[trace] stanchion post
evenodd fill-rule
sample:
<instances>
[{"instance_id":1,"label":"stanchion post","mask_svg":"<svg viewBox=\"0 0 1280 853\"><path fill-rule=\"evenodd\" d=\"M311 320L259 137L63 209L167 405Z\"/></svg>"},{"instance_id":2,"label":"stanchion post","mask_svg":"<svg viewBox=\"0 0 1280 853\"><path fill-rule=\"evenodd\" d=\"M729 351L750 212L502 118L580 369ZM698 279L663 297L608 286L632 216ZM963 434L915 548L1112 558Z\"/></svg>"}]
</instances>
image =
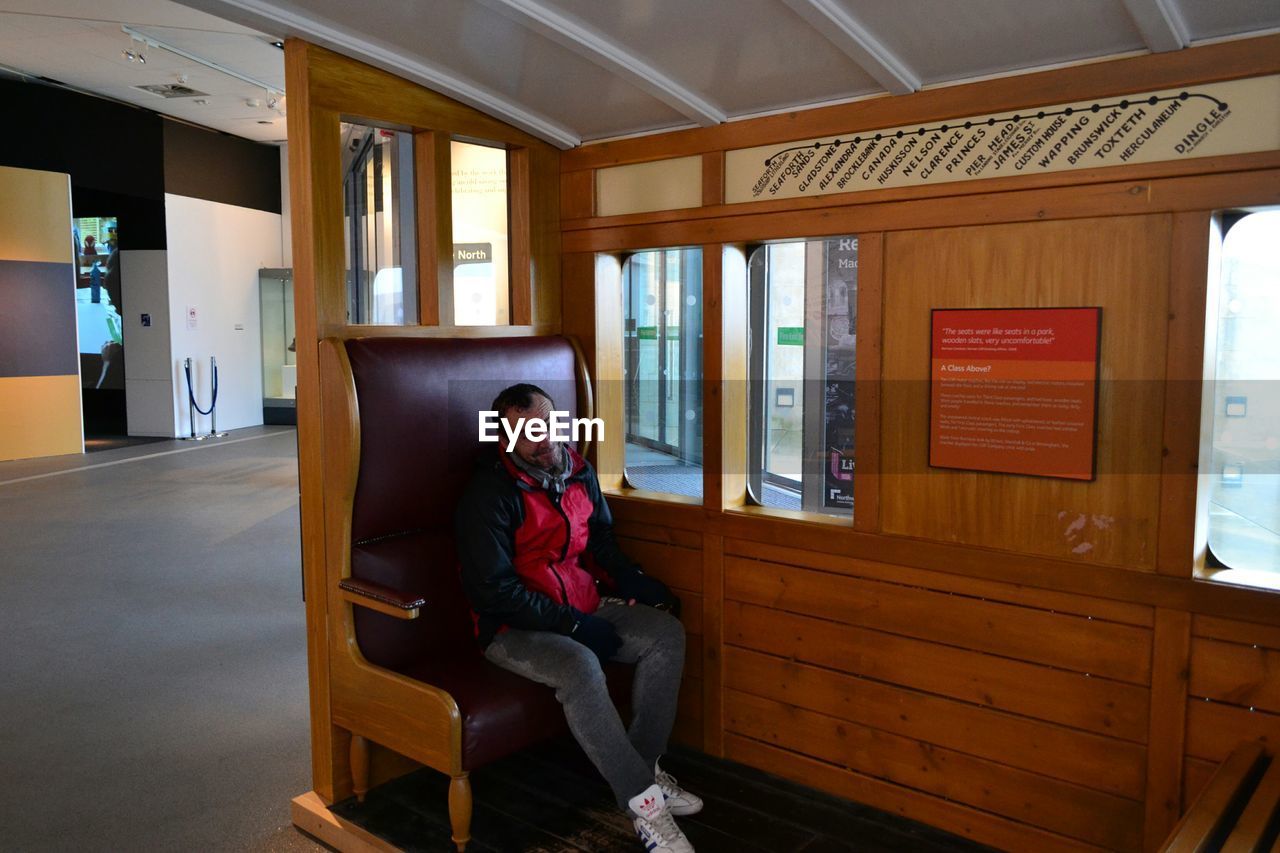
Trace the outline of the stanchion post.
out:
<instances>
[{"instance_id":1,"label":"stanchion post","mask_svg":"<svg viewBox=\"0 0 1280 853\"><path fill-rule=\"evenodd\" d=\"M188 387L190 440L197 440L195 420L195 406L194 399L191 387L191 371L192 361L190 357L186 357L184 364L184 374L186 378Z\"/></svg>"},{"instance_id":2,"label":"stanchion post","mask_svg":"<svg viewBox=\"0 0 1280 853\"><path fill-rule=\"evenodd\" d=\"M212 394L210 415L211 417L211 431L209 435L210 438L225 437L228 433L217 431L216 414L218 379L216 356L211 355L210 359L211 367L211 372Z\"/></svg>"}]
</instances>

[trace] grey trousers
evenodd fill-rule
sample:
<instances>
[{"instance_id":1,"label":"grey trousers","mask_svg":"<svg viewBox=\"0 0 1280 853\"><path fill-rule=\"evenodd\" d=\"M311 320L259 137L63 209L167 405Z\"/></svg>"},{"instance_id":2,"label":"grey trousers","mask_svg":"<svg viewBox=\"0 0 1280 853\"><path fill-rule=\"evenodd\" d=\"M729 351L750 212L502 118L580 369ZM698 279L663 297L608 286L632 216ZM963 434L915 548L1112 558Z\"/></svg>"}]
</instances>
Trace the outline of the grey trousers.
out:
<instances>
[{"instance_id":1,"label":"grey trousers","mask_svg":"<svg viewBox=\"0 0 1280 853\"><path fill-rule=\"evenodd\" d=\"M564 709L570 730L612 789L620 807L626 809L628 801L655 782L654 764L665 750L675 717L685 653L684 625L669 613L639 604L631 606L606 600L594 615L612 622L624 644L613 660L635 664L632 698L633 714L629 730L624 725L608 693L600 661L590 649L567 636L552 632L509 629L496 635L484 652L491 663L553 688Z\"/></svg>"}]
</instances>

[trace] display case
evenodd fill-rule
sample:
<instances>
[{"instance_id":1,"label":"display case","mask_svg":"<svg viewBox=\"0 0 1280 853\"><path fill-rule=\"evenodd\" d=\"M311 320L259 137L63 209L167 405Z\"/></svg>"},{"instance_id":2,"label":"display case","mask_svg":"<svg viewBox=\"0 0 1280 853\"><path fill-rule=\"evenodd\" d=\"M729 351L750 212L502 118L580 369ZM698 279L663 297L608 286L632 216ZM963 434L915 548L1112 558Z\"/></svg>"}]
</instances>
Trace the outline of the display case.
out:
<instances>
[{"instance_id":1,"label":"display case","mask_svg":"<svg viewBox=\"0 0 1280 853\"><path fill-rule=\"evenodd\" d=\"M291 269L264 269L259 270L259 285L262 339L263 419L265 424L296 424L296 351L293 273Z\"/></svg>"}]
</instances>

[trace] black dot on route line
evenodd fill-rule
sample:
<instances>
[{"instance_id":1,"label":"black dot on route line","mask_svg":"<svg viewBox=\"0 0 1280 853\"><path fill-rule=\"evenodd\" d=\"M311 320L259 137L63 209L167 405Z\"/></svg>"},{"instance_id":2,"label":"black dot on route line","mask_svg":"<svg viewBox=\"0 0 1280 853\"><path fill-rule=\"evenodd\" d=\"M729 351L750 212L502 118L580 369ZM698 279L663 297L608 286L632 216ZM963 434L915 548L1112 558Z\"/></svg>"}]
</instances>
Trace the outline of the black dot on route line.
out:
<instances>
[{"instance_id":1,"label":"black dot on route line","mask_svg":"<svg viewBox=\"0 0 1280 853\"><path fill-rule=\"evenodd\" d=\"M1095 103L1091 108L1092 112L1096 113L1100 111L1100 105Z\"/></svg>"},{"instance_id":2,"label":"black dot on route line","mask_svg":"<svg viewBox=\"0 0 1280 853\"><path fill-rule=\"evenodd\" d=\"M813 148L814 150L818 150L821 146L821 142L818 142L814 143Z\"/></svg>"},{"instance_id":3,"label":"black dot on route line","mask_svg":"<svg viewBox=\"0 0 1280 853\"><path fill-rule=\"evenodd\" d=\"M876 141L878 141L882 139L882 135L878 133L874 137Z\"/></svg>"},{"instance_id":4,"label":"black dot on route line","mask_svg":"<svg viewBox=\"0 0 1280 853\"><path fill-rule=\"evenodd\" d=\"M858 144L862 141L860 136L856 136L853 140L854 144Z\"/></svg>"},{"instance_id":5,"label":"black dot on route line","mask_svg":"<svg viewBox=\"0 0 1280 853\"><path fill-rule=\"evenodd\" d=\"M836 139L832 144L837 146L842 144L842 142L840 139Z\"/></svg>"},{"instance_id":6,"label":"black dot on route line","mask_svg":"<svg viewBox=\"0 0 1280 853\"><path fill-rule=\"evenodd\" d=\"M1228 104L1225 102L1218 102L1217 107L1220 111L1224 111L1228 109Z\"/></svg>"},{"instance_id":7,"label":"black dot on route line","mask_svg":"<svg viewBox=\"0 0 1280 853\"><path fill-rule=\"evenodd\" d=\"M896 138L902 138L904 134L904 132L900 130L896 133Z\"/></svg>"},{"instance_id":8,"label":"black dot on route line","mask_svg":"<svg viewBox=\"0 0 1280 853\"><path fill-rule=\"evenodd\" d=\"M1064 114L1068 116L1072 115L1074 111L1072 107L1067 107L1064 112Z\"/></svg>"},{"instance_id":9,"label":"black dot on route line","mask_svg":"<svg viewBox=\"0 0 1280 853\"><path fill-rule=\"evenodd\" d=\"M1179 94L1178 98L1184 101L1189 98L1189 92L1184 91Z\"/></svg>"},{"instance_id":10,"label":"black dot on route line","mask_svg":"<svg viewBox=\"0 0 1280 853\"><path fill-rule=\"evenodd\" d=\"M1122 100L1119 105L1123 110L1129 107L1130 103L1128 100Z\"/></svg>"},{"instance_id":11,"label":"black dot on route line","mask_svg":"<svg viewBox=\"0 0 1280 853\"><path fill-rule=\"evenodd\" d=\"M941 131L945 133L948 129L948 125L945 124L940 127Z\"/></svg>"},{"instance_id":12,"label":"black dot on route line","mask_svg":"<svg viewBox=\"0 0 1280 853\"><path fill-rule=\"evenodd\" d=\"M1038 119L1042 119L1046 116L1044 111L1041 111L1037 113L1037 117Z\"/></svg>"},{"instance_id":13,"label":"black dot on route line","mask_svg":"<svg viewBox=\"0 0 1280 853\"><path fill-rule=\"evenodd\" d=\"M964 125L965 130L966 129L970 129L972 125L972 122L968 121L966 121Z\"/></svg>"},{"instance_id":14,"label":"black dot on route line","mask_svg":"<svg viewBox=\"0 0 1280 853\"><path fill-rule=\"evenodd\" d=\"M993 126L995 123L995 119L993 118L989 118L987 122L988 126Z\"/></svg>"},{"instance_id":15,"label":"black dot on route line","mask_svg":"<svg viewBox=\"0 0 1280 853\"><path fill-rule=\"evenodd\" d=\"M1019 114L1015 114L1012 119L1012 121L1016 122L1021 120L1021 116Z\"/></svg>"},{"instance_id":16,"label":"black dot on route line","mask_svg":"<svg viewBox=\"0 0 1280 853\"><path fill-rule=\"evenodd\" d=\"M922 137L925 133L925 128L921 127L920 129L919 127L917 134Z\"/></svg>"},{"instance_id":17,"label":"black dot on route line","mask_svg":"<svg viewBox=\"0 0 1280 853\"><path fill-rule=\"evenodd\" d=\"M1148 100L1148 104L1152 105L1158 104L1159 98L1153 95Z\"/></svg>"}]
</instances>

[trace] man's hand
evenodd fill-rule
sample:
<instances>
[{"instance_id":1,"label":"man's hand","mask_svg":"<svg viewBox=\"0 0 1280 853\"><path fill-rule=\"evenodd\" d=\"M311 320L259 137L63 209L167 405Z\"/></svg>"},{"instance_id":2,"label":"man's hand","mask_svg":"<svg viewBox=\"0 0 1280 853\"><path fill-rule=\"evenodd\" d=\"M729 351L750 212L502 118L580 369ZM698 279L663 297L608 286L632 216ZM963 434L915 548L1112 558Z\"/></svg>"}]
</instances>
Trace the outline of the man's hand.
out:
<instances>
[{"instance_id":1,"label":"man's hand","mask_svg":"<svg viewBox=\"0 0 1280 853\"><path fill-rule=\"evenodd\" d=\"M602 664L611 659L621 648L622 641L612 623L602 618L584 613L568 636L589 648L600 660Z\"/></svg>"},{"instance_id":2,"label":"man's hand","mask_svg":"<svg viewBox=\"0 0 1280 853\"><path fill-rule=\"evenodd\" d=\"M639 603L666 610L677 616L680 612L681 602L665 584L658 580L638 571L617 584L619 595Z\"/></svg>"}]
</instances>

